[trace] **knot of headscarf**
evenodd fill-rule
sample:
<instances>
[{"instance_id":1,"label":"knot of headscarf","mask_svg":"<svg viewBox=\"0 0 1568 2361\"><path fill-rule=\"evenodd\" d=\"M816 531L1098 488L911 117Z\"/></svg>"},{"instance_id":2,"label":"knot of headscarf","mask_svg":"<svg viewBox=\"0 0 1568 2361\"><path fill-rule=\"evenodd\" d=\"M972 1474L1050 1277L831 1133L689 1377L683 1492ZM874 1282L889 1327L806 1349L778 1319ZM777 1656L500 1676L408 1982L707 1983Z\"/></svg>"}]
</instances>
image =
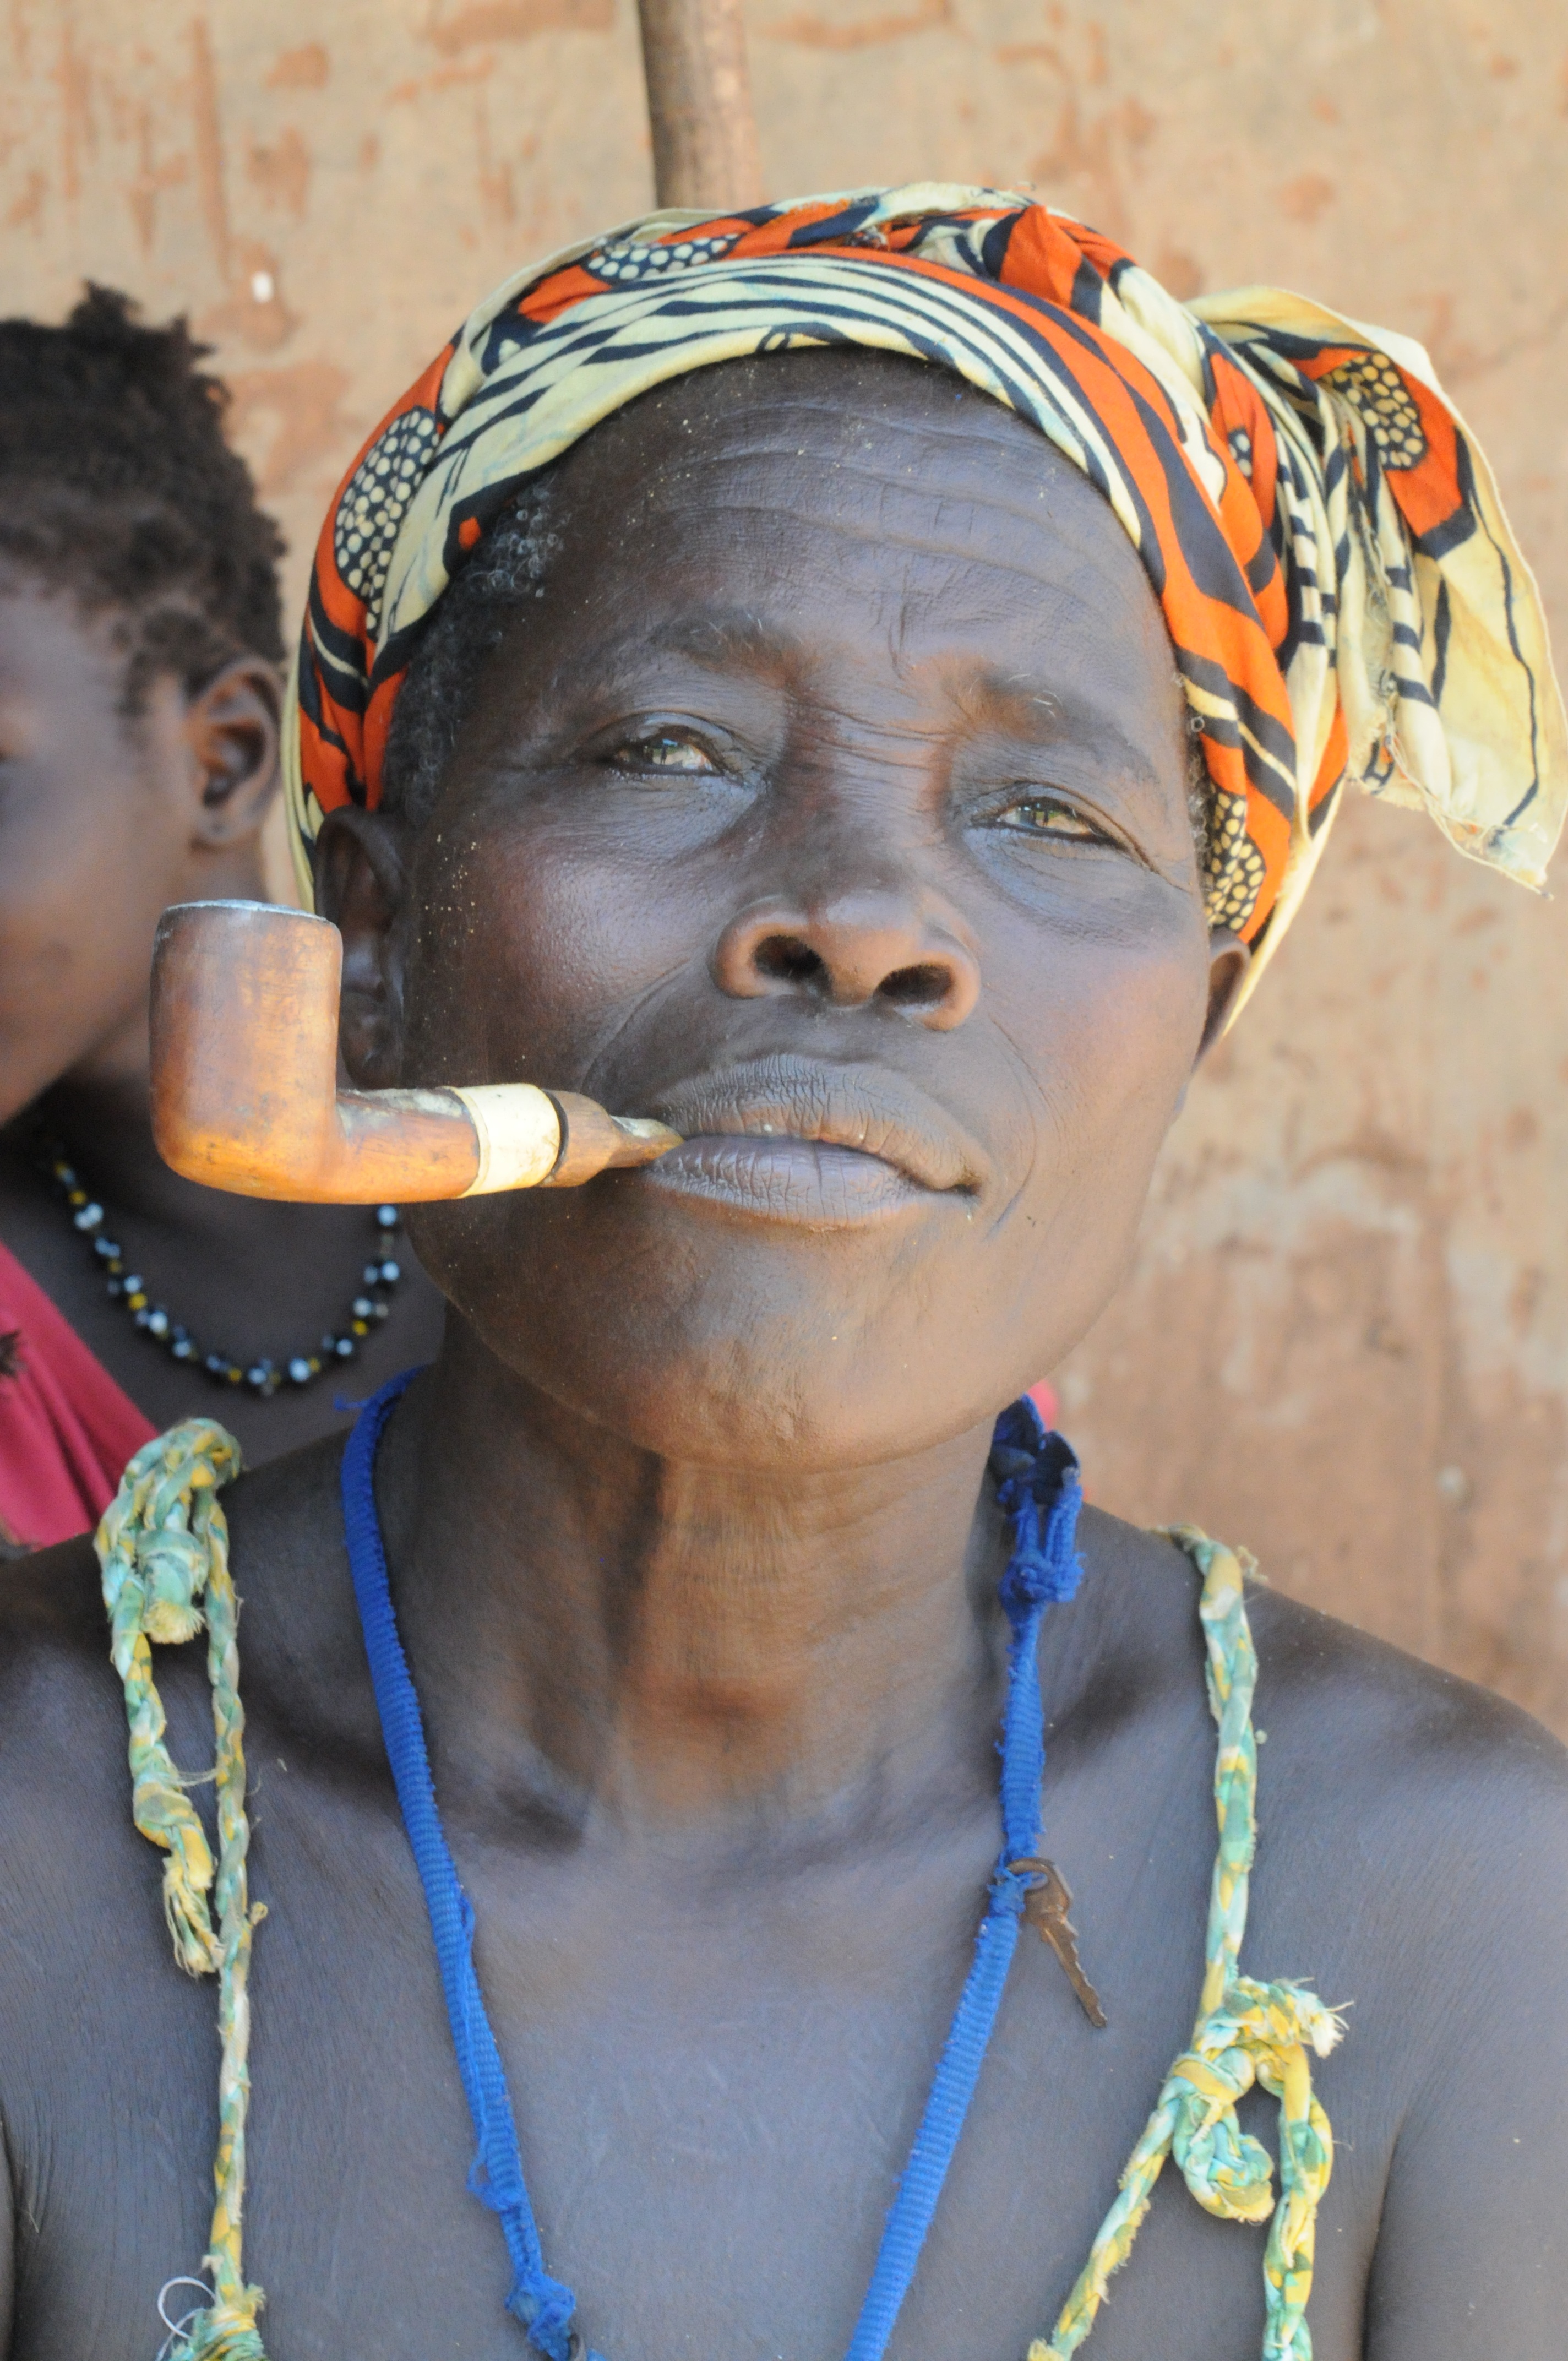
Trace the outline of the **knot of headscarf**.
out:
<instances>
[{"instance_id":1,"label":"knot of headscarf","mask_svg":"<svg viewBox=\"0 0 1568 2361\"><path fill-rule=\"evenodd\" d=\"M659 383L700 367L781 348L844 345L888 350L951 369L1029 421L1097 485L1135 546L1160 602L1212 792L1204 883L1208 917L1262 950L1277 941L1311 875L1346 776L1388 799L1425 808L1463 851L1539 887L1568 801L1568 734L1536 588L1512 537L1484 456L1439 388L1422 347L1276 289L1253 289L1181 304L1111 240L1036 202L979 188L925 185L781 203L719 218L665 211L575 247L510 279L487 299L375 431L335 496L318 545L284 752L302 879L323 813L347 801L377 805L391 710L419 637L449 582L525 480L609 414Z\"/></svg>"}]
</instances>

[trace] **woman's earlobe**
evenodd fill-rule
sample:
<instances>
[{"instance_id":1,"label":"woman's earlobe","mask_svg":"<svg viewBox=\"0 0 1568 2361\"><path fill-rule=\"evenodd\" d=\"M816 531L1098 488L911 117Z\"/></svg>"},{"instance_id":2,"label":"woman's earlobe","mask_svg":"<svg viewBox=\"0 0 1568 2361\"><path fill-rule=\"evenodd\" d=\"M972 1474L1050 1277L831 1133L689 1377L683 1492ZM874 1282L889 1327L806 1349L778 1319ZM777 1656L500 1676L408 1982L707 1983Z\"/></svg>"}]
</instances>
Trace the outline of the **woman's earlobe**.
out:
<instances>
[{"instance_id":1,"label":"woman's earlobe","mask_svg":"<svg viewBox=\"0 0 1568 2361\"><path fill-rule=\"evenodd\" d=\"M230 661L204 687L186 700L182 730L199 791L192 839L198 851L226 851L258 834L279 788L281 685L275 667L259 656L246 654Z\"/></svg>"},{"instance_id":2,"label":"woman's earlobe","mask_svg":"<svg viewBox=\"0 0 1568 2361\"><path fill-rule=\"evenodd\" d=\"M397 818L350 806L328 813L315 843L315 909L337 927L344 941L339 1043L350 1081L366 1088L396 1087L401 1079L403 994L407 943L408 879L405 829Z\"/></svg>"}]
</instances>

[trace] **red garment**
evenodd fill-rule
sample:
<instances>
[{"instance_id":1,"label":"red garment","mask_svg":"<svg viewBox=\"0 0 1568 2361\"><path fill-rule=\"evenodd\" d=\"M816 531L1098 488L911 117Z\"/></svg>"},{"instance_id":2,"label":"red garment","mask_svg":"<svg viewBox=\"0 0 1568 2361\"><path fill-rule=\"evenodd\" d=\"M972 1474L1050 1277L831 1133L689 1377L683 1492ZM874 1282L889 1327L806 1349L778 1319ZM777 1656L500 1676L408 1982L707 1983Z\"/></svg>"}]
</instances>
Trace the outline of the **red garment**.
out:
<instances>
[{"instance_id":1,"label":"red garment","mask_svg":"<svg viewBox=\"0 0 1568 2361\"><path fill-rule=\"evenodd\" d=\"M126 1462L157 1432L15 1257L0 1243L0 1337L15 1338L8 1356L14 1373L0 1378L0 1517L10 1539L42 1547L93 1528L116 1490Z\"/></svg>"}]
</instances>

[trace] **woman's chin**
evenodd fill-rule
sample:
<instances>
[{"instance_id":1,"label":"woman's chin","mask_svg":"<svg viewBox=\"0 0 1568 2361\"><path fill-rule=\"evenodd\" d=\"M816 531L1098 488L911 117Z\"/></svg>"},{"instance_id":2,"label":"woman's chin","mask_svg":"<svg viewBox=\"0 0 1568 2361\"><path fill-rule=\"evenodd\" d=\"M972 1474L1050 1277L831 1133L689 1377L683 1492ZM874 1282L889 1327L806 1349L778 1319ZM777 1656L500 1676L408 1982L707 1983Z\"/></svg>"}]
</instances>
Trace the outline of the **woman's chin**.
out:
<instances>
[{"instance_id":1,"label":"woman's chin","mask_svg":"<svg viewBox=\"0 0 1568 2361\"><path fill-rule=\"evenodd\" d=\"M984 1367L968 1372L962 1347L916 1343L905 1323L853 1332L823 1305L808 1319L782 1320L762 1305L701 1325L689 1299L666 1324L649 1319L645 1301L625 1321L601 1307L580 1318L559 1299L543 1319L536 1313L521 1332L482 1310L449 1315L449 1352L484 1383L483 1364L499 1364L535 1399L630 1447L673 1462L759 1473L790 1471L802 1477L898 1459L965 1433L992 1417L1010 1389Z\"/></svg>"}]
</instances>

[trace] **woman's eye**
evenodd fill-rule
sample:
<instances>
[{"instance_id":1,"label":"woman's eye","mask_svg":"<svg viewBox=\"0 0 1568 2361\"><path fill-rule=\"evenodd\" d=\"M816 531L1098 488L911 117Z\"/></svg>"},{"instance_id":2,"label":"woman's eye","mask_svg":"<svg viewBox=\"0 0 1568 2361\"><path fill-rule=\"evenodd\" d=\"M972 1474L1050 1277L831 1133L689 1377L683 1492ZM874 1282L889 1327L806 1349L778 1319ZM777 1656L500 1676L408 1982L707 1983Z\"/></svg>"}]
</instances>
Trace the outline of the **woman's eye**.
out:
<instances>
[{"instance_id":1,"label":"woman's eye","mask_svg":"<svg viewBox=\"0 0 1568 2361\"><path fill-rule=\"evenodd\" d=\"M1035 835L1068 841L1105 843L1111 840L1106 831L1091 821L1070 803L1050 796L1034 796L1017 801L998 817L1002 825Z\"/></svg>"},{"instance_id":2,"label":"woman's eye","mask_svg":"<svg viewBox=\"0 0 1568 2361\"><path fill-rule=\"evenodd\" d=\"M688 774L715 774L718 766L707 748L692 735L675 730L660 730L626 741L615 749L609 760L618 768Z\"/></svg>"}]
</instances>

